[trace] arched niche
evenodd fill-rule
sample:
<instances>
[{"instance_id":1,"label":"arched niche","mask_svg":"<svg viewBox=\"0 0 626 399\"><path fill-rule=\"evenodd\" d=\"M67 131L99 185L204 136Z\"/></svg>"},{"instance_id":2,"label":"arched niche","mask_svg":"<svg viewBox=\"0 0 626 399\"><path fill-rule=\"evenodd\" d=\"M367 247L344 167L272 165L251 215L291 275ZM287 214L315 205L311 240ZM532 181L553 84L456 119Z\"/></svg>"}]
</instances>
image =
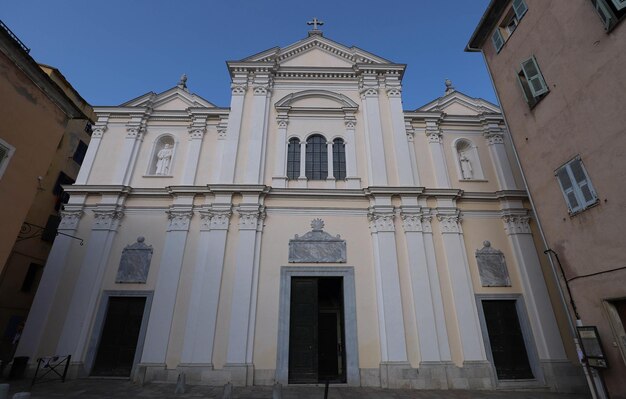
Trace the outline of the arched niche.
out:
<instances>
[{"instance_id":1,"label":"arched niche","mask_svg":"<svg viewBox=\"0 0 626 399\"><path fill-rule=\"evenodd\" d=\"M147 175L154 176L172 176L173 162L176 149L176 143L174 137L169 134L164 134L155 139L149 165L147 171Z\"/></svg>"},{"instance_id":2,"label":"arched niche","mask_svg":"<svg viewBox=\"0 0 626 399\"><path fill-rule=\"evenodd\" d=\"M472 141L466 138L459 138L453 142L453 149L455 157L455 162L458 175L460 180L484 180L484 174L482 169L477 147L475 145Z\"/></svg>"}]
</instances>

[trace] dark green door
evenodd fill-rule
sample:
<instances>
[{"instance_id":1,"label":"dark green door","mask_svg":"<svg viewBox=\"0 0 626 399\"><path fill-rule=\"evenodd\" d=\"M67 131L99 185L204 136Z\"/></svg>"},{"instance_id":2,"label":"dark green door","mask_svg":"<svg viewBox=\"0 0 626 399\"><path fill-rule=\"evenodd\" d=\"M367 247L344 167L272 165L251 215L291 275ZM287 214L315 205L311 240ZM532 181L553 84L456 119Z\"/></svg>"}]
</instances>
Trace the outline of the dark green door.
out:
<instances>
[{"instance_id":1,"label":"dark green door","mask_svg":"<svg viewBox=\"0 0 626 399\"><path fill-rule=\"evenodd\" d=\"M139 336L146 298L142 297L110 297L109 300L104 324L94 364L90 375L101 376L130 377Z\"/></svg>"},{"instance_id":2,"label":"dark green door","mask_svg":"<svg viewBox=\"0 0 626 399\"><path fill-rule=\"evenodd\" d=\"M520 326L515 300L483 300L482 302L494 364L496 369L497 378L500 380L521 379L530 379L534 378L530 365L524 340Z\"/></svg>"},{"instance_id":3,"label":"dark green door","mask_svg":"<svg viewBox=\"0 0 626 399\"><path fill-rule=\"evenodd\" d=\"M346 382L345 338L343 307L343 279L339 277L292 277L291 284L290 324L289 353L289 383Z\"/></svg>"}]
</instances>

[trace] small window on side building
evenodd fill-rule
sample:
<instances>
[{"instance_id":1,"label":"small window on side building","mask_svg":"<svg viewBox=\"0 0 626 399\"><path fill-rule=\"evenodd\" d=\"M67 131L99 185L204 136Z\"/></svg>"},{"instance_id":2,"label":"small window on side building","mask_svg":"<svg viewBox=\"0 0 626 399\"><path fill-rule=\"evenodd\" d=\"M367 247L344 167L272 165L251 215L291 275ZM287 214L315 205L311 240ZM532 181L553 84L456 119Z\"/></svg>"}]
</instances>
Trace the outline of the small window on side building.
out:
<instances>
[{"instance_id":1,"label":"small window on side building","mask_svg":"<svg viewBox=\"0 0 626 399\"><path fill-rule=\"evenodd\" d=\"M591 0L591 2L602 22L606 31L609 32L621 21L626 14L626 0Z\"/></svg>"},{"instance_id":2,"label":"small window on side building","mask_svg":"<svg viewBox=\"0 0 626 399\"><path fill-rule=\"evenodd\" d=\"M79 142L75 151L72 158L78 165L82 165L84 159L87 151L88 146L83 141L79 141Z\"/></svg>"},{"instance_id":3,"label":"small window on side building","mask_svg":"<svg viewBox=\"0 0 626 399\"><path fill-rule=\"evenodd\" d=\"M518 81L522 89L522 92L527 102L531 108L535 106L549 91L549 89L541 72L534 56L521 63L521 68L518 72Z\"/></svg>"},{"instance_id":4,"label":"small window on side building","mask_svg":"<svg viewBox=\"0 0 626 399\"><path fill-rule=\"evenodd\" d=\"M15 148L4 141L5 140L0 139L0 178L1 178L8 166L9 162L15 151Z\"/></svg>"},{"instance_id":5,"label":"small window on side building","mask_svg":"<svg viewBox=\"0 0 626 399\"><path fill-rule=\"evenodd\" d=\"M36 290L39 280L41 272L43 266L39 264L31 263L28 269L22 284L21 289L22 292L33 292Z\"/></svg>"},{"instance_id":6,"label":"small window on side building","mask_svg":"<svg viewBox=\"0 0 626 399\"><path fill-rule=\"evenodd\" d=\"M565 199L570 215L584 210L598 202L598 197L591 183L591 181L582 163L580 157L576 157L564 165L557 169L555 173Z\"/></svg>"}]
</instances>

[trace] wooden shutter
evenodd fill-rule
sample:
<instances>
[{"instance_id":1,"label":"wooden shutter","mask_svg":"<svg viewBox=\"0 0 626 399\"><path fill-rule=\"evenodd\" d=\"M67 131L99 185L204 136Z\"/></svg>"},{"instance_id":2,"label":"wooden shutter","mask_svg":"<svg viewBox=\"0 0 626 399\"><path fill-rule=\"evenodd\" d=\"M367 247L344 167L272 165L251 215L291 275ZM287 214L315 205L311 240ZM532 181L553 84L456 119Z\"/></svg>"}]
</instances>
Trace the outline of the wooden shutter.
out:
<instances>
[{"instance_id":1,"label":"wooden shutter","mask_svg":"<svg viewBox=\"0 0 626 399\"><path fill-rule=\"evenodd\" d=\"M626 0L612 0L612 1L614 5L618 11L623 9L626 8Z\"/></svg>"},{"instance_id":2,"label":"wooden shutter","mask_svg":"<svg viewBox=\"0 0 626 399\"><path fill-rule=\"evenodd\" d=\"M608 5L602 0L592 0L592 3L594 6L604 25L606 31L611 30L617 21L616 17L610 9ZM624 3L624 0L618 0L623 3Z\"/></svg>"},{"instance_id":3,"label":"wooden shutter","mask_svg":"<svg viewBox=\"0 0 626 399\"><path fill-rule=\"evenodd\" d=\"M544 79L539 68L534 56L527 60L522 63L522 70L525 76L528 83L528 86L534 98L541 96L549 91Z\"/></svg>"},{"instance_id":4,"label":"wooden shutter","mask_svg":"<svg viewBox=\"0 0 626 399\"><path fill-rule=\"evenodd\" d=\"M499 28L497 27L492 36L492 41L495 48L498 53L503 46L504 44L504 39L501 33Z\"/></svg>"},{"instance_id":5,"label":"wooden shutter","mask_svg":"<svg viewBox=\"0 0 626 399\"><path fill-rule=\"evenodd\" d=\"M513 0L513 8L515 13L518 20L521 20L525 13L527 12L528 8L524 0Z\"/></svg>"},{"instance_id":6,"label":"wooden shutter","mask_svg":"<svg viewBox=\"0 0 626 399\"><path fill-rule=\"evenodd\" d=\"M578 201L574 188L567 169L567 165L565 165L556 172L556 175L560 185L570 213L575 212L581 209L581 205Z\"/></svg>"},{"instance_id":7,"label":"wooden shutter","mask_svg":"<svg viewBox=\"0 0 626 399\"><path fill-rule=\"evenodd\" d=\"M584 203L585 206L591 205L597 201L597 196L592 186L589 178L582 164L581 160L577 158L571 162L567 165L571 174L571 176L576 183L579 193L580 200Z\"/></svg>"}]
</instances>

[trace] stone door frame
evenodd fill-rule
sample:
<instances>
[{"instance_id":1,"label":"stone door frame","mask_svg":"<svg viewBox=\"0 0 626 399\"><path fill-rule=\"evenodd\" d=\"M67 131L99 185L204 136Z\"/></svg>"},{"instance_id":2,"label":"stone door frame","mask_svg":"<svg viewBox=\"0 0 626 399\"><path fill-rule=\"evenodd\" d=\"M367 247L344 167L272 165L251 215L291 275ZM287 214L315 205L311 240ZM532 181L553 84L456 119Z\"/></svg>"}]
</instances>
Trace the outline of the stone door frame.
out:
<instances>
[{"instance_id":1,"label":"stone door frame","mask_svg":"<svg viewBox=\"0 0 626 399\"><path fill-rule=\"evenodd\" d=\"M354 267L348 266L335 267L329 266L281 266L278 330L276 381L284 385L288 384L289 335L290 317L291 277L343 277L343 283L344 321L347 386L360 386L360 376L358 354L355 283L354 276Z\"/></svg>"},{"instance_id":2,"label":"stone door frame","mask_svg":"<svg viewBox=\"0 0 626 399\"><path fill-rule=\"evenodd\" d=\"M153 290L104 290L102 293L95 320L84 363L84 370L87 376L91 373L100 341L106 317L109 299L111 297L146 297L138 340L130 376L131 380L135 373L136 367L140 360L143 352L143 347L147 331L147 327L153 296Z\"/></svg>"}]
</instances>

